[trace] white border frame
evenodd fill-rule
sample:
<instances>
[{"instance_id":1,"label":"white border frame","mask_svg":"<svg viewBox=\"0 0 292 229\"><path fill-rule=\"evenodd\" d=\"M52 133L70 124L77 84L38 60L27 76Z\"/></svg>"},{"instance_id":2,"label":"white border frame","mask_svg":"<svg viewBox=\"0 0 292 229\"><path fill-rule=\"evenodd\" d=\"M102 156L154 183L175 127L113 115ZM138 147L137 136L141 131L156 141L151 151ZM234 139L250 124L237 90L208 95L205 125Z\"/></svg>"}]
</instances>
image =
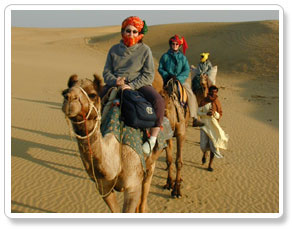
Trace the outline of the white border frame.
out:
<instances>
[{"instance_id":1,"label":"white border frame","mask_svg":"<svg viewBox=\"0 0 292 229\"><path fill-rule=\"evenodd\" d=\"M198 5L192 4L152 5L148 4L132 5L85 5L79 4L71 5L67 4L59 5L53 5L49 4L45 5L19 5L8 5L5 9L5 40L4 72L5 96L5 136L4 134L5 142L4 148L5 152L5 215L11 218L280 218L283 214L283 76L283 18L284 10L278 5ZM279 213L149 213L145 214L119 213L115 214L107 213L11 213L11 127L11 41L11 10L217 10L246 10L250 11L255 10L278 10L279 14Z\"/></svg>"}]
</instances>

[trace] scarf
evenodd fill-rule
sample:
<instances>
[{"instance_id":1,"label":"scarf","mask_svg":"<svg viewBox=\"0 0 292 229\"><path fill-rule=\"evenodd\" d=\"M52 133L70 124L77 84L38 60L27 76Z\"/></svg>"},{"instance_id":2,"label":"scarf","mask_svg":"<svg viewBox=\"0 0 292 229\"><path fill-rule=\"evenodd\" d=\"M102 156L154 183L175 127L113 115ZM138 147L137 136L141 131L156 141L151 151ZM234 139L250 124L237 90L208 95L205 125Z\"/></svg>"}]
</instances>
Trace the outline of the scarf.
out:
<instances>
[{"instance_id":1,"label":"scarf","mask_svg":"<svg viewBox=\"0 0 292 229\"><path fill-rule=\"evenodd\" d=\"M136 44L143 38L144 34L140 34L136 37L130 37L126 35L123 34L122 36L123 40L123 43L128 47L130 47Z\"/></svg>"}]
</instances>

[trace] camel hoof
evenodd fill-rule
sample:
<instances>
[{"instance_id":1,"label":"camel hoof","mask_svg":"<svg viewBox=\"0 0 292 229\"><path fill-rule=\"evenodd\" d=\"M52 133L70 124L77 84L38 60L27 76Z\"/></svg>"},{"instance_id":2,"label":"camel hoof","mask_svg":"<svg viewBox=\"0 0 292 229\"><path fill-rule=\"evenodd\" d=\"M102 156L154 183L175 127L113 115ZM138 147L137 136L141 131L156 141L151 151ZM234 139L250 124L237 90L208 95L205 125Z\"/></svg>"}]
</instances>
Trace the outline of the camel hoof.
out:
<instances>
[{"instance_id":1,"label":"camel hoof","mask_svg":"<svg viewBox=\"0 0 292 229\"><path fill-rule=\"evenodd\" d=\"M170 196L174 199L178 198L177 197L177 195L170 194L172 195Z\"/></svg>"},{"instance_id":2,"label":"camel hoof","mask_svg":"<svg viewBox=\"0 0 292 229\"><path fill-rule=\"evenodd\" d=\"M171 193L171 195L173 198L177 198L177 193L173 190Z\"/></svg>"},{"instance_id":3,"label":"camel hoof","mask_svg":"<svg viewBox=\"0 0 292 229\"><path fill-rule=\"evenodd\" d=\"M212 168L210 166L207 170L211 172L215 169Z\"/></svg>"},{"instance_id":4,"label":"camel hoof","mask_svg":"<svg viewBox=\"0 0 292 229\"><path fill-rule=\"evenodd\" d=\"M163 189L171 190L171 188L172 190L171 185L167 184L163 186Z\"/></svg>"}]
</instances>

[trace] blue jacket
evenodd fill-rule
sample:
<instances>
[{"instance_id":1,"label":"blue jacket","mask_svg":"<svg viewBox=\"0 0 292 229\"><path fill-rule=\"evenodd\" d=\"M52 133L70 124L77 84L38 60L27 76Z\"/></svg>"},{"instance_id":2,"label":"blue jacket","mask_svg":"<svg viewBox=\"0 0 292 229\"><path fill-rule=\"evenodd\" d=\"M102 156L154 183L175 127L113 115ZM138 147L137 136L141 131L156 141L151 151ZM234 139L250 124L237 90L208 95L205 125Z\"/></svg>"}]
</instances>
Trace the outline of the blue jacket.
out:
<instances>
[{"instance_id":1,"label":"blue jacket","mask_svg":"<svg viewBox=\"0 0 292 229\"><path fill-rule=\"evenodd\" d=\"M190 68L186 57L180 51L176 52L175 52L170 49L169 49L160 59L158 70L163 79L163 80L165 84L169 79L170 74L171 75L175 75L178 80L183 84L188 77L190 72Z\"/></svg>"}]
</instances>

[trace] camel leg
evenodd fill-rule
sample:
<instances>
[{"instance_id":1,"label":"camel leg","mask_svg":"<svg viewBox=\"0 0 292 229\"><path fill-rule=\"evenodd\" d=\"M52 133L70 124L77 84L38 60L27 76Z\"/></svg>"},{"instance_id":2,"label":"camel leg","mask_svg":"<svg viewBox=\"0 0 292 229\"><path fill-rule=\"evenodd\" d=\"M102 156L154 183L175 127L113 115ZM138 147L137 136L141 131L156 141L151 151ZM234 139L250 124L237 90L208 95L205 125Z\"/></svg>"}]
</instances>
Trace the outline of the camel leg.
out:
<instances>
[{"instance_id":1,"label":"camel leg","mask_svg":"<svg viewBox=\"0 0 292 229\"><path fill-rule=\"evenodd\" d=\"M168 170L168 174L167 181L166 185L164 185L164 189L169 189L167 190L173 189L174 185L174 177L172 176L173 166L174 166L172 162L172 155L173 143L172 139L168 139L170 140L167 140L166 155L166 162L167 166L166 170Z\"/></svg>"},{"instance_id":2,"label":"camel leg","mask_svg":"<svg viewBox=\"0 0 292 229\"><path fill-rule=\"evenodd\" d=\"M208 171L213 171L212 164L212 163L214 159L215 154L211 151L210 152L210 158L208 167Z\"/></svg>"},{"instance_id":3,"label":"camel leg","mask_svg":"<svg viewBox=\"0 0 292 229\"><path fill-rule=\"evenodd\" d=\"M120 209L118 203L116 199L116 195L114 191L112 191L108 196L104 197L103 198L103 199L106 203L110 209L112 213L119 213L120 211Z\"/></svg>"},{"instance_id":4,"label":"camel leg","mask_svg":"<svg viewBox=\"0 0 292 229\"><path fill-rule=\"evenodd\" d=\"M141 199L141 203L139 208L139 212L142 213L146 213L147 211L147 199L150 189L150 187L152 179L154 173L155 165L155 161L151 166L150 164L150 168L147 168L147 173L145 179L144 177L142 192Z\"/></svg>"},{"instance_id":5,"label":"camel leg","mask_svg":"<svg viewBox=\"0 0 292 229\"><path fill-rule=\"evenodd\" d=\"M126 189L124 195L123 213L135 213L135 212L140 200L142 187L142 185L141 183L137 185Z\"/></svg>"},{"instance_id":6,"label":"camel leg","mask_svg":"<svg viewBox=\"0 0 292 229\"><path fill-rule=\"evenodd\" d=\"M140 213L140 209L141 203L142 202L141 198L140 198L137 205L135 209L135 213ZM141 189L143 190L143 188ZM143 193L143 191L141 192ZM142 195L143 195L144 194L142 194Z\"/></svg>"},{"instance_id":7,"label":"camel leg","mask_svg":"<svg viewBox=\"0 0 292 229\"><path fill-rule=\"evenodd\" d=\"M175 185L173 190L171 194L174 198L175 197L181 198L182 197L181 188L181 184L182 180L181 176L181 172L183 164L182 157L182 147L185 139L184 134L182 134L177 137L177 149L176 166L176 176Z\"/></svg>"},{"instance_id":8,"label":"camel leg","mask_svg":"<svg viewBox=\"0 0 292 229\"><path fill-rule=\"evenodd\" d=\"M146 175L143 181L142 193L141 197L141 201L140 205L139 212L143 213L147 212L147 199L150 189L150 187L152 179L154 173L155 167L156 162L159 156L162 151L160 151L154 150L152 154L147 158L146 163Z\"/></svg>"}]
</instances>

